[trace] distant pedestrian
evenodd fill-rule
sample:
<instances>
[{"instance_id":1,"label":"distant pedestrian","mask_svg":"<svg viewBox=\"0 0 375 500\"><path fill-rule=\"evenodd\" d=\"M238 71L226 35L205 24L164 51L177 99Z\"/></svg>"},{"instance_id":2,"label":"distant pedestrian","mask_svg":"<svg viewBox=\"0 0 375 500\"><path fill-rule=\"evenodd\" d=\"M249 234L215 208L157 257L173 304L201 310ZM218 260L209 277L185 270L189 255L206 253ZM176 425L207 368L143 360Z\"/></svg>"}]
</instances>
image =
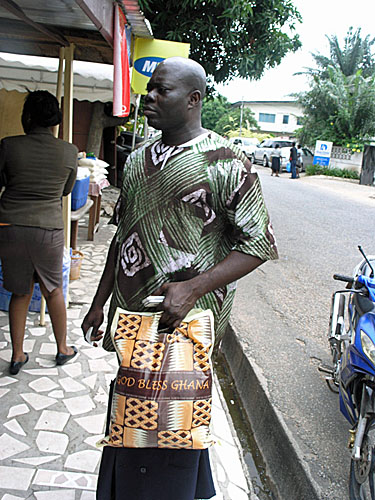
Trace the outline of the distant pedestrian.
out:
<instances>
[{"instance_id":1,"label":"distant pedestrian","mask_svg":"<svg viewBox=\"0 0 375 500\"><path fill-rule=\"evenodd\" d=\"M291 174L291 178L293 179L297 178L296 172L297 154L296 143L294 142L292 143L292 147L290 150L290 154Z\"/></svg>"},{"instance_id":2,"label":"distant pedestrian","mask_svg":"<svg viewBox=\"0 0 375 500\"><path fill-rule=\"evenodd\" d=\"M298 144L297 149L297 153L296 172L296 177L298 178L301 176L299 175L302 170L303 164L303 152L301 144Z\"/></svg>"},{"instance_id":3,"label":"distant pedestrian","mask_svg":"<svg viewBox=\"0 0 375 500\"><path fill-rule=\"evenodd\" d=\"M271 176L276 175L276 177L279 177L280 167L281 150L279 144L276 144L275 148L271 155L272 162L271 167L272 173L271 171Z\"/></svg>"}]
</instances>

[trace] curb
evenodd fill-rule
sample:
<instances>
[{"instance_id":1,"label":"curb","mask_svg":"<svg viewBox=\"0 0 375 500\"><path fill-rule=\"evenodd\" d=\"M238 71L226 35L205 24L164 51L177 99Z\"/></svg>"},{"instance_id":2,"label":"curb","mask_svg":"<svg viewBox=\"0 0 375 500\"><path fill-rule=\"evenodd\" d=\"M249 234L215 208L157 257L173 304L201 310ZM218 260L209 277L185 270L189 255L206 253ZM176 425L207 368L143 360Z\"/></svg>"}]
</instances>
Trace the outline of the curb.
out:
<instances>
[{"instance_id":1,"label":"curb","mask_svg":"<svg viewBox=\"0 0 375 500\"><path fill-rule=\"evenodd\" d=\"M313 478L296 441L281 414L273 405L268 393L266 380L254 361L249 359L245 353L239 335L231 325L221 344L221 350L225 357L229 366L244 408L253 431L257 443L267 467L267 473L271 478L277 490L277 498L281 500L321 500L324 496L319 486Z\"/></svg>"},{"instance_id":2,"label":"curb","mask_svg":"<svg viewBox=\"0 0 375 500\"><path fill-rule=\"evenodd\" d=\"M254 493L250 475L244 459L243 452L235 427L224 396L221 388L219 380L216 374L214 372L213 377L215 386L222 410L225 414L229 429L230 429L231 437L238 451L238 456L241 467L243 474L244 479L247 486L248 490L243 493L248 495L249 500L259 500L258 496ZM223 495L223 500L232 500L228 495L226 491ZM215 457L216 449L215 451L215 444L210 451ZM211 465L215 468L214 464ZM219 443L215 443L216 445ZM217 476L217 470L216 473Z\"/></svg>"}]
</instances>

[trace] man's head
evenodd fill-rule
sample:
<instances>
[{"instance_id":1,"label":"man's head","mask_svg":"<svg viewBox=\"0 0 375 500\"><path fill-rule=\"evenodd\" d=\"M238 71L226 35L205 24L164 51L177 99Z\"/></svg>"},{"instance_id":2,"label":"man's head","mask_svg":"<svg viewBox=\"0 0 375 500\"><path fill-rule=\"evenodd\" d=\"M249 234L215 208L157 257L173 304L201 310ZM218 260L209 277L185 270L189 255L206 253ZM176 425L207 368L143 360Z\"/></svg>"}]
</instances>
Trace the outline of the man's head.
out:
<instances>
[{"instance_id":1,"label":"man's head","mask_svg":"<svg viewBox=\"0 0 375 500\"><path fill-rule=\"evenodd\" d=\"M200 125L201 107L206 87L206 75L202 66L193 60L180 57L175 57L163 60L155 70L147 86L148 93L145 98L144 114L148 119L151 126L164 132L189 130Z\"/></svg>"}]
</instances>

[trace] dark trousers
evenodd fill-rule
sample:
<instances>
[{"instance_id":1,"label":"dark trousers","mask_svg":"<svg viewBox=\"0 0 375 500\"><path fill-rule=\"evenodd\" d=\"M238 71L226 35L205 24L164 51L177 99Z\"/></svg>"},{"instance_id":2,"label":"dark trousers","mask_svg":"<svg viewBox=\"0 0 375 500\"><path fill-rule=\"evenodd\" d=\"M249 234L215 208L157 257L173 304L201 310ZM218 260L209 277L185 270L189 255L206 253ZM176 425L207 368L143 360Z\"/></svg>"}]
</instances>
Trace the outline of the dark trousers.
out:
<instances>
[{"instance_id":1,"label":"dark trousers","mask_svg":"<svg viewBox=\"0 0 375 500\"><path fill-rule=\"evenodd\" d=\"M296 160L291 160L291 178L296 178Z\"/></svg>"},{"instance_id":2,"label":"dark trousers","mask_svg":"<svg viewBox=\"0 0 375 500\"><path fill-rule=\"evenodd\" d=\"M210 467L208 450L184 450L135 448L131 449L106 446L103 451L98 480L96 500L182 500L209 499L216 495Z\"/></svg>"}]
</instances>

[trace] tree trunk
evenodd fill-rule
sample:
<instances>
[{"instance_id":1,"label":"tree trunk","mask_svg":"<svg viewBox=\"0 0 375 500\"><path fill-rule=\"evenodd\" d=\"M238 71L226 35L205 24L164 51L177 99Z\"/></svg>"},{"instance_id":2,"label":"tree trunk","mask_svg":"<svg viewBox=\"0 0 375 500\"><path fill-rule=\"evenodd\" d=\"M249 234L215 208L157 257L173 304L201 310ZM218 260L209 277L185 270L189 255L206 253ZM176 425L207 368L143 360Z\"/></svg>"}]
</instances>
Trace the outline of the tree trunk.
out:
<instances>
[{"instance_id":1,"label":"tree trunk","mask_svg":"<svg viewBox=\"0 0 375 500\"><path fill-rule=\"evenodd\" d=\"M360 184L369 185L375 185L375 147L370 145L365 145L364 150L360 179Z\"/></svg>"},{"instance_id":2,"label":"tree trunk","mask_svg":"<svg viewBox=\"0 0 375 500\"><path fill-rule=\"evenodd\" d=\"M118 125L122 125L128 121L128 117L123 118L110 116L107 115L104 110L106 104L101 102L97 101L93 103L92 116L88 136L87 144L86 149L87 153L94 153L95 156L98 157L100 153L102 139L103 133L103 129L109 127L113 127Z\"/></svg>"}]
</instances>

